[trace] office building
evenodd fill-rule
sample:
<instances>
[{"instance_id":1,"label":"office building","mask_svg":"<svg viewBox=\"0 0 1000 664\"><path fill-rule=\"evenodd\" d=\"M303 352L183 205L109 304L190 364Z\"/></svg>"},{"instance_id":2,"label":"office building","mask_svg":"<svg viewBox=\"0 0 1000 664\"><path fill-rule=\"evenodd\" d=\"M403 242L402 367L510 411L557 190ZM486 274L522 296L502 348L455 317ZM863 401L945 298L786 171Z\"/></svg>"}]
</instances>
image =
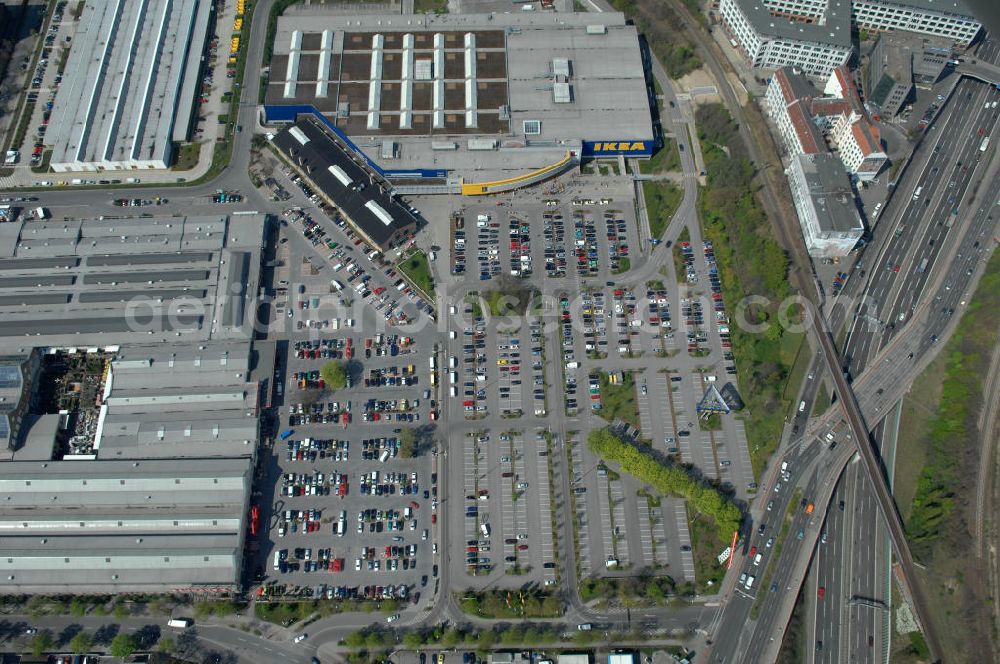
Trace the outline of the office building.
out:
<instances>
[{"instance_id":1,"label":"office building","mask_svg":"<svg viewBox=\"0 0 1000 664\"><path fill-rule=\"evenodd\" d=\"M895 48L890 45L890 40L883 37L877 41L867 64L867 88L866 101L869 111L875 118L892 119L910 99L913 86L912 54L908 48Z\"/></svg>"},{"instance_id":2,"label":"office building","mask_svg":"<svg viewBox=\"0 0 1000 664\"><path fill-rule=\"evenodd\" d=\"M720 0L719 11L732 44L739 50L749 65L756 68L773 69L786 66L796 66L809 75L825 78L835 68L848 62L853 52L849 19L850 7L848 0L831 0L827 2L784 3L771 10L772 3L766 3L761 0Z\"/></svg>"},{"instance_id":3,"label":"office building","mask_svg":"<svg viewBox=\"0 0 1000 664\"><path fill-rule=\"evenodd\" d=\"M961 0L720 0L719 12L732 44L739 50L750 66L767 69L789 66L799 67L808 75L825 78L837 67L847 63L854 52L850 34L853 27L871 32L905 31L942 39L961 48L967 46L980 31L981 25Z\"/></svg>"},{"instance_id":4,"label":"office building","mask_svg":"<svg viewBox=\"0 0 1000 664\"><path fill-rule=\"evenodd\" d=\"M888 156L884 150L878 129L864 116L843 114L838 116L831 130L831 135L837 147L837 154L843 163L846 170L860 181L870 181L875 178L888 161Z\"/></svg>"},{"instance_id":5,"label":"office building","mask_svg":"<svg viewBox=\"0 0 1000 664\"><path fill-rule=\"evenodd\" d=\"M213 3L209 0L86 0L75 30L63 78L56 97L45 141L52 146L51 167L55 172L149 169L167 169L172 159L172 141L184 140L188 133L201 59Z\"/></svg>"},{"instance_id":6,"label":"office building","mask_svg":"<svg viewBox=\"0 0 1000 664\"><path fill-rule=\"evenodd\" d=\"M965 47L975 39L982 27L982 23L973 16L969 8L963 0L851 0L852 20L859 29L875 32L905 31L933 37L941 37L960 47Z\"/></svg>"},{"instance_id":7,"label":"office building","mask_svg":"<svg viewBox=\"0 0 1000 664\"><path fill-rule=\"evenodd\" d=\"M765 95L767 111L772 118L788 159L804 154L819 154L828 152L832 144L848 173L862 182L875 178L889 158L883 149L879 132L866 115L850 73L844 66L833 71L825 86L822 96L800 72L790 67L783 67L774 72Z\"/></svg>"},{"instance_id":8,"label":"office building","mask_svg":"<svg viewBox=\"0 0 1000 664\"><path fill-rule=\"evenodd\" d=\"M856 246L864 231L864 226L859 214L850 183L840 161L831 153L817 154L803 154L791 159L787 171L790 189L808 252L813 258L830 258L846 256Z\"/></svg>"}]
</instances>

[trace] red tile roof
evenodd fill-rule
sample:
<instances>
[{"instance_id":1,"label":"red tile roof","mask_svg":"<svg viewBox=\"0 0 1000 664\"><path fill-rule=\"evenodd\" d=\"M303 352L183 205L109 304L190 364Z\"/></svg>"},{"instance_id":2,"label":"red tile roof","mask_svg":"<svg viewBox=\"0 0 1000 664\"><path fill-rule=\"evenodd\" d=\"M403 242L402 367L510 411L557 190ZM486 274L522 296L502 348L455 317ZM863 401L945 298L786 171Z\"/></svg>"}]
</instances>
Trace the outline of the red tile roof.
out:
<instances>
[{"instance_id":1,"label":"red tile roof","mask_svg":"<svg viewBox=\"0 0 1000 664\"><path fill-rule=\"evenodd\" d=\"M853 123L851 129L854 139L857 143L863 155L867 156L876 153L881 153L882 151L879 133L877 128L866 120L860 119Z\"/></svg>"},{"instance_id":2,"label":"red tile roof","mask_svg":"<svg viewBox=\"0 0 1000 664\"><path fill-rule=\"evenodd\" d=\"M789 105L787 111L793 127L805 154L817 154L825 151L825 144L820 137L816 128L805 111L801 101L796 101Z\"/></svg>"}]
</instances>

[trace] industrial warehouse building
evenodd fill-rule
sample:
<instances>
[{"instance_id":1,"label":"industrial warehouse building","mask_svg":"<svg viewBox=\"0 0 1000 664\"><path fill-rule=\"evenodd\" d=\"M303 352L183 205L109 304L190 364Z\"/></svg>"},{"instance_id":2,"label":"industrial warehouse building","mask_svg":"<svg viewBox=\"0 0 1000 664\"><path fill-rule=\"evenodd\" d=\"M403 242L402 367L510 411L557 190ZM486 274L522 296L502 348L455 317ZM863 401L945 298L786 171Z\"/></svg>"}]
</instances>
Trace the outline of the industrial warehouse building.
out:
<instances>
[{"instance_id":1,"label":"industrial warehouse building","mask_svg":"<svg viewBox=\"0 0 1000 664\"><path fill-rule=\"evenodd\" d=\"M93 450L99 460L150 458L215 457L234 458L254 456L258 434L258 384L251 380L251 345L242 341L123 347L110 363L97 422Z\"/></svg>"},{"instance_id":2,"label":"industrial warehouse building","mask_svg":"<svg viewBox=\"0 0 1000 664\"><path fill-rule=\"evenodd\" d=\"M5 322L0 328L0 351L28 352L32 346L105 346L111 343L134 343L237 338L246 340L252 336L264 230L264 215L206 216L34 221L0 224L0 316Z\"/></svg>"},{"instance_id":3,"label":"industrial warehouse building","mask_svg":"<svg viewBox=\"0 0 1000 664\"><path fill-rule=\"evenodd\" d=\"M51 167L57 172L166 168L172 160L172 141L184 141L188 133L201 58L213 3L209 0L87 0L79 19L61 85L56 96L45 142L52 146Z\"/></svg>"},{"instance_id":4,"label":"industrial warehouse building","mask_svg":"<svg viewBox=\"0 0 1000 664\"><path fill-rule=\"evenodd\" d=\"M183 459L127 461L7 461L0 463L0 491L6 497L0 509L0 591L4 593L74 594L126 592L217 592L237 589L242 571L244 533L247 527L252 470L249 458L237 459Z\"/></svg>"},{"instance_id":5,"label":"industrial warehouse building","mask_svg":"<svg viewBox=\"0 0 1000 664\"><path fill-rule=\"evenodd\" d=\"M349 148L365 154L379 174L389 178L432 177L450 181L516 177L573 158L608 156L650 156L655 146L649 88L637 31L620 13L515 13L379 16L337 15L322 6L292 8L279 18L264 107L268 123L293 122L302 114L310 114L344 140Z\"/></svg>"}]
</instances>

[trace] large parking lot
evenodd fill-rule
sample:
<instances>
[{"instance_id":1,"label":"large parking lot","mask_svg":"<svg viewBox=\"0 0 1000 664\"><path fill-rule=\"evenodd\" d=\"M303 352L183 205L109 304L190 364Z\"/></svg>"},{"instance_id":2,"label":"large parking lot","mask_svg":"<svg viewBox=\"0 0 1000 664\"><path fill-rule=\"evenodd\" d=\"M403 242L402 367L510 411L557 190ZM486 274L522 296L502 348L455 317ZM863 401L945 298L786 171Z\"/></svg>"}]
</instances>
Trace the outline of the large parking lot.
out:
<instances>
[{"instance_id":1,"label":"large parking lot","mask_svg":"<svg viewBox=\"0 0 1000 664\"><path fill-rule=\"evenodd\" d=\"M276 491L268 524L273 548L261 556L268 580L312 589L313 595L407 598L416 603L431 574L434 544L431 533L436 521L436 487L428 454L404 459L402 438L429 424L435 401L427 385L427 359L432 349L400 335L381 334L363 338L349 328L317 340L301 340L289 344L284 379L280 432L274 452ZM341 357L348 348L363 348L372 355L364 360L365 379L332 394L323 391L318 368L325 362ZM380 376L378 387L371 384L372 375Z\"/></svg>"},{"instance_id":2,"label":"large parking lot","mask_svg":"<svg viewBox=\"0 0 1000 664\"><path fill-rule=\"evenodd\" d=\"M275 489L262 514L268 535L257 562L266 582L308 596L377 598L388 597L416 603L427 595L435 572L437 492L433 455L439 395L429 376L429 364L435 350L435 333L430 327L407 334L406 323L431 311L381 256L368 250L334 214L305 204L287 209L281 224L271 325L286 329L289 340L280 346L274 398L278 406L279 422L269 470ZM332 392L325 383L321 368L330 361L346 368L347 386ZM308 187L289 178L289 191L316 204Z\"/></svg>"},{"instance_id":3,"label":"large parking lot","mask_svg":"<svg viewBox=\"0 0 1000 664\"><path fill-rule=\"evenodd\" d=\"M725 416L720 427L708 427L695 411L708 389L726 383L731 368L727 315L711 247L696 234L679 247L684 271L647 267L641 280L629 275L644 264L632 202L618 193L602 198L540 196L516 203L477 200L446 215L451 221L431 233L432 275L448 298L439 304L441 323L407 335L404 325L430 311L388 264L357 241L335 215L290 203L282 230L274 321L287 319L292 335L282 371L281 424L274 454L275 495L268 520L271 548L260 555L268 581L302 587L306 594L388 596L416 601L434 593L442 562L448 566L449 589L558 585L565 560L558 537L566 520L572 518L583 575L616 576L650 572L693 581L694 568L686 505L681 501L648 495L631 477L617 475L586 449L586 434L630 402L629 433L743 491L752 480L742 422ZM350 363L350 387L324 392L320 368L330 360ZM492 312L497 295L535 294L519 304L521 314ZM438 501L437 467L447 458L446 500ZM288 176L287 190L316 204L308 188ZM439 541L440 520L448 519L449 542ZM568 478L568 496L558 478ZM309 260L291 259L301 251Z\"/></svg>"}]
</instances>

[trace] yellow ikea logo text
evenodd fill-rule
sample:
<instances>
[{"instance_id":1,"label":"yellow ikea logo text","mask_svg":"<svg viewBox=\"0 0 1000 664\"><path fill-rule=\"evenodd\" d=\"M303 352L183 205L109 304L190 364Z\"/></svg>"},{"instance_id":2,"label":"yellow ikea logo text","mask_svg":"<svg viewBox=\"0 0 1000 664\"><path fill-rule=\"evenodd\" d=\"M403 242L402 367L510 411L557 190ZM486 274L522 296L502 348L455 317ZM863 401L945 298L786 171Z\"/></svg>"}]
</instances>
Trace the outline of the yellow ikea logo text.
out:
<instances>
[{"instance_id":1,"label":"yellow ikea logo text","mask_svg":"<svg viewBox=\"0 0 1000 664\"><path fill-rule=\"evenodd\" d=\"M640 151L645 149L645 142L603 142L595 144L594 152L628 151Z\"/></svg>"}]
</instances>

